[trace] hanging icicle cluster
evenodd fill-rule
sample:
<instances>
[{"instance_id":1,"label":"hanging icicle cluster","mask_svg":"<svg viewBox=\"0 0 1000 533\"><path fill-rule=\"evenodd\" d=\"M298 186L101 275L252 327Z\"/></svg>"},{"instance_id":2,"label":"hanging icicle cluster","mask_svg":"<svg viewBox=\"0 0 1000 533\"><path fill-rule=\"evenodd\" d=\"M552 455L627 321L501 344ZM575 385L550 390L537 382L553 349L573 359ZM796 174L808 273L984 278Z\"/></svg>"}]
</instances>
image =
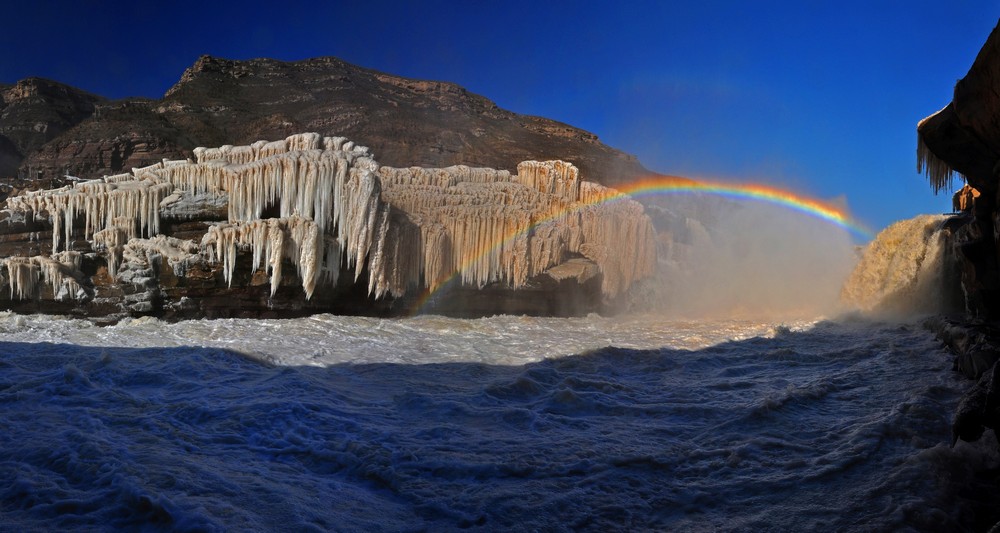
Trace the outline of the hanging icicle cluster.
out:
<instances>
[{"instance_id":1,"label":"hanging icicle cluster","mask_svg":"<svg viewBox=\"0 0 1000 533\"><path fill-rule=\"evenodd\" d=\"M55 299L62 300L68 297L72 299L81 300L88 297L88 293L81 285L79 281L84 275L80 272L81 256L76 252L63 252L49 257L44 256L24 257L10 257L3 260L3 264L6 268L11 297L23 300L34 297L39 280L43 280L51 286Z\"/></svg>"},{"instance_id":2,"label":"hanging icicle cluster","mask_svg":"<svg viewBox=\"0 0 1000 533\"><path fill-rule=\"evenodd\" d=\"M341 250L337 242L324 239L314 221L297 216L292 217L213 225L202 239L201 245L211 262L223 262L223 271L226 282L231 285L237 254L241 250L251 250L253 258L251 266L253 272L264 266L270 274L271 296L275 294L280 283L282 274L282 261L287 257L296 266L307 298L311 297L318 281L322 280L335 285L339 272Z\"/></svg>"},{"instance_id":3,"label":"hanging icicle cluster","mask_svg":"<svg viewBox=\"0 0 1000 533\"><path fill-rule=\"evenodd\" d=\"M591 182L582 182L580 188L580 204L584 206L579 210L582 242L578 252L595 262L603 274L602 291L609 296L625 291L634 281L653 275L656 259L655 231L641 204L613 189Z\"/></svg>"},{"instance_id":4,"label":"hanging icicle cluster","mask_svg":"<svg viewBox=\"0 0 1000 533\"><path fill-rule=\"evenodd\" d=\"M926 174L933 190L936 194L942 190L947 189L951 189L955 171L944 161L938 158L929 148L925 143L922 135L918 131L917 154L917 172Z\"/></svg>"},{"instance_id":5,"label":"hanging icicle cluster","mask_svg":"<svg viewBox=\"0 0 1000 533\"><path fill-rule=\"evenodd\" d=\"M518 182L543 193L553 194L574 202L579 200L580 181L578 168L567 162L557 160L544 162L534 161L524 161L518 164L516 178Z\"/></svg>"},{"instance_id":6,"label":"hanging icicle cluster","mask_svg":"<svg viewBox=\"0 0 1000 533\"><path fill-rule=\"evenodd\" d=\"M366 272L369 294L400 296L421 282L431 290L457 275L465 285L479 287L498 282L517 288L576 254L592 260L603 275L603 293L612 297L652 271L655 255L653 227L639 204L609 189L579 179L577 167L563 161L523 161L514 175L504 170L458 166L434 169L380 167L365 148L342 138L303 132L279 141L194 149L195 161L164 161L121 174L58 189L27 194L7 200L10 208L48 214L53 224L53 253L70 244L76 223L97 250L106 253L109 272L115 277L125 264L145 268L164 260L180 275L201 259L221 263L224 280L231 285L239 252L251 252L253 272L263 267L269 273L272 296L281 284L284 259L295 265L307 298L311 298L319 283L336 284L342 266L355 270L355 282ZM159 235L159 209L194 196L228 202L227 221L211 226L199 244ZM53 259L6 260L10 290L22 298L33 294L35 283L42 277L54 285L67 283L50 264L63 264ZM268 210L277 213L277 218L261 219Z\"/></svg>"},{"instance_id":7,"label":"hanging icicle cluster","mask_svg":"<svg viewBox=\"0 0 1000 533\"><path fill-rule=\"evenodd\" d=\"M193 151L197 163L201 164L211 161L220 161L230 164L243 164L292 151L298 151L319 150L343 152L357 157L370 156L368 147L357 145L343 137L323 137L316 133L303 133L292 135L283 140L269 142L262 140L247 146L238 146L226 145L216 148L197 147Z\"/></svg>"},{"instance_id":8,"label":"hanging icicle cluster","mask_svg":"<svg viewBox=\"0 0 1000 533\"><path fill-rule=\"evenodd\" d=\"M517 176L491 169L472 169L462 166L436 169L380 167L379 173L383 186L382 199L403 212L421 229L420 253L425 285L432 290L455 275L459 275L463 284L479 287L498 281L519 289L531 278L565 261L570 253L580 254L594 261L604 276L602 290L608 297L620 293L634 281L651 274L655 263L654 230L641 205L612 189L579 180L576 166L560 161L539 162L530 161L519 164Z\"/></svg>"},{"instance_id":9,"label":"hanging icicle cluster","mask_svg":"<svg viewBox=\"0 0 1000 533\"><path fill-rule=\"evenodd\" d=\"M445 188L454 186L461 182L472 183L485 183L508 182L512 181L512 177L509 171L489 168L476 168L463 165L457 165L444 168L430 168L416 167L402 168L380 167L379 176L385 187L397 185L419 185Z\"/></svg>"},{"instance_id":10,"label":"hanging icicle cluster","mask_svg":"<svg viewBox=\"0 0 1000 533\"><path fill-rule=\"evenodd\" d=\"M95 249L105 251L107 256L107 265L109 273L112 277L116 277L118 267L121 263L124 249L129 240L136 237L134 221L123 217L119 217L112 221L112 225L94 233L91 239L92 245Z\"/></svg>"},{"instance_id":11,"label":"hanging icicle cluster","mask_svg":"<svg viewBox=\"0 0 1000 533\"><path fill-rule=\"evenodd\" d=\"M93 234L113 225L113 221L120 218L128 219L133 224L137 224L143 234L151 236L159 233L159 203L173 190L170 184L148 179L140 180L129 181L119 180L111 182L100 180L76 183L62 188L30 192L8 199L8 207L15 210L31 210L34 217L43 212L48 213L53 229L53 254L59 250L60 236L64 237L65 247L69 247L72 241L74 226L78 215L85 219L84 238L89 240Z\"/></svg>"}]
</instances>

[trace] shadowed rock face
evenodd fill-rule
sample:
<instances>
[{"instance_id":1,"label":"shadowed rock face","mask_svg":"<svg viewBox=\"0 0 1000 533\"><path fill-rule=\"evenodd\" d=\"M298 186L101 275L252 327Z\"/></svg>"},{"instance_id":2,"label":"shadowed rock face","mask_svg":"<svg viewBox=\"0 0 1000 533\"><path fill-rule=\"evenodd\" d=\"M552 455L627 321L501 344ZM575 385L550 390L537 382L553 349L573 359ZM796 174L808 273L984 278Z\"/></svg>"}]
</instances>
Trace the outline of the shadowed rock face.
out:
<instances>
[{"instance_id":1,"label":"shadowed rock face","mask_svg":"<svg viewBox=\"0 0 1000 533\"><path fill-rule=\"evenodd\" d=\"M967 309L973 316L993 320L1000 317L1000 248L997 244L1000 213L997 208L1000 187L1000 90L1000 25L989 37L966 76L956 84L953 101L936 113L922 120L918 126L918 170L926 171L935 191L952 188L952 176L957 172L973 187L981 193L975 200L971 215L964 224L955 231L955 245L960 259Z\"/></svg>"},{"instance_id":2,"label":"shadowed rock face","mask_svg":"<svg viewBox=\"0 0 1000 533\"><path fill-rule=\"evenodd\" d=\"M1000 94L996 91L1000 84L1000 33L997 27L990 35L967 74L955 86L953 101L936 113L922 120L918 126L920 152L928 152L927 171L935 188L946 186L952 171L960 173L976 189L993 199L997 191L997 174L995 168L1000 158Z\"/></svg>"},{"instance_id":3,"label":"shadowed rock face","mask_svg":"<svg viewBox=\"0 0 1000 533\"><path fill-rule=\"evenodd\" d=\"M285 62L267 59L238 61L202 56L160 100L134 99L108 103L92 95L55 100L32 113L53 113L56 108L80 109L66 124L53 125L43 143L16 144L23 162L0 142L0 160L6 157L52 174L69 171L82 177L95 177L153 163L162 159L190 157L193 147L251 143L260 139L282 138L299 131L314 131L327 136L346 136L369 147L384 165L442 167L459 164L514 171L519 161L561 159L577 165L584 179L611 185L648 172L631 156L600 143L595 135L562 123L503 110L491 101L452 83L407 79L362 68L331 57ZM14 171L0 167L0 176Z\"/></svg>"},{"instance_id":4,"label":"shadowed rock face","mask_svg":"<svg viewBox=\"0 0 1000 533\"><path fill-rule=\"evenodd\" d=\"M33 154L45 144L92 115L96 106L106 99L57 82L38 78L29 78L12 85L0 85L0 176L14 176L26 155Z\"/></svg>"},{"instance_id":5,"label":"shadowed rock face","mask_svg":"<svg viewBox=\"0 0 1000 533\"><path fill-rule=\"evenodd\" d=\"M970 441L978 440L986 428L1000 429L1000 367L996 363L1000 356L997 347L998 331L987 325L1000 318L1000 245L1000 211L997 207L1000 190L1000 66L1000 25L992 32L966 76L956 86L953 101L940 111L921 121L918 127L918 170L926 170L935 191L951 187L951 175L958 171L981 195L974 199L972 212L953 217L955 254L961 264L963 286L967 311L973 316L985 320L978 328L953 328L954 332L938 331L939 335L958 356L954 367L967 376L980 380L966 394L957 410L953 426L953 443L959 439Z\"/></svg>"}]
</instances>

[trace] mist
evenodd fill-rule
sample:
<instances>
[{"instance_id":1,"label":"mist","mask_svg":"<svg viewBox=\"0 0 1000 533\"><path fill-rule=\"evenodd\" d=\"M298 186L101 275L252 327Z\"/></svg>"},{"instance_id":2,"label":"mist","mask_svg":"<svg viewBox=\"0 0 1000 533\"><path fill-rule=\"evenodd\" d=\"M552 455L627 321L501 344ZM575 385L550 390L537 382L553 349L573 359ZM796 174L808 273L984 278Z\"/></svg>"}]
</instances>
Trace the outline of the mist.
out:
<instances>
[{"instance_id":1,"label":"mist","mask_svg":"<svg viewBox=\"0 0 1000 533\"><path fill-rule=\"evenodd\" d=\"M656 295L653 309L677 318L800 318L834 314L841 310L840 295L842 285L857 262L857 248L846 230L834 224L782 206L747 200L735 200L704 195L659 197L647 202L647 210L654 219L659 233L659 263L653 291Z\"/></svg>"}]
</instances>

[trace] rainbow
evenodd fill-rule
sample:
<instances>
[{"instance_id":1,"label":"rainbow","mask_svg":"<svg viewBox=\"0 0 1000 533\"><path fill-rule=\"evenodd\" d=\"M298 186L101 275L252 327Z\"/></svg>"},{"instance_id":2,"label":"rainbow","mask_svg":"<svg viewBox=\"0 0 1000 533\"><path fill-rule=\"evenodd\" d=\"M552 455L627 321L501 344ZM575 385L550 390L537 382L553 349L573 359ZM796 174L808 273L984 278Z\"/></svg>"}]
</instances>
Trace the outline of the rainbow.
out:
<instances>
[{"instance_id":1,"label":"rainbow","mask_svg":"<svg viewBox=\"0 0 1000 533\"><path fill-rule=\"evenodd\" d=\"M637 180L615 188L619 191L634 198L668 194L692 194L699 193L716 195L736 199L760 201L785 207L839 226L864 241L870 241L874 235L872 231L860 222L852 218L841 208L782 189L758 184L740 184L706 181L695 181L683 178L668 176L655 176Z\"/></svg>"},{"instance_id":2,"label":"rainbow","mask_svg":"<svg viewBox=\"0 0 1000 533\"><path fill-rule=\"evenodd\" d=\"M760 184L741 184L694 180L671 176L657 175L638 179L626 184L618 184L613 188L621 194L575 203L566 210L525 225L495 244L492 249L499 247L519 236L565 215L568 210L576 210L602 203L662 195L693 194L709 194L734 199L764 202L783 207L825 221L842 228L863 241L870 241L873 237L873 232L860 222L852 218L841 208L782 189ZM425 291L414 303L410 316L420 314L432 297L447 286L451 286L461 272L489 253L489 251L470 260L435 284L435 289Z\"/></svg>"}]
</instances>

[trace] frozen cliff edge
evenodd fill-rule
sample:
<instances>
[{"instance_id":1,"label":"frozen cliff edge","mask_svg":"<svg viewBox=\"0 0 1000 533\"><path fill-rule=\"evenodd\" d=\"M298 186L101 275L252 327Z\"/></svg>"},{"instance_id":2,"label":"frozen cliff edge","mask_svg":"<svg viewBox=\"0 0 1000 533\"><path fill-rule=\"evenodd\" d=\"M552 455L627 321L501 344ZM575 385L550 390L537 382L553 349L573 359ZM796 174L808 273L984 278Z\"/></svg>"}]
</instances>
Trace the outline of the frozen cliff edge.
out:
<instances>
[{"instance_id":1,"label":"frozen cliff edge","mask_svg":"<svg viewBox=\"0 0 1000 533\"><path fill-rule=\"evenodd\" d=\"M379 165L367 148L342 138L303 132L278 141L195 149L191 160L166 160L125 173L10 197L0 219L0 306L22 312L60 312L89 316L153 315L174 318L209 316L292 316L317 312L400 314L444 288L466 295L488 289L508 294L491 305L476 304L474 314L509 312L560 314L593 312L622 296L634 282L652 274L656 261L655 232L641 205L612 189L581 179L577 167L562 161L524 161L515 173L485 168L392 168ZM540 299L566 303L561 309L523 303Z\"/></svg>"}]
</instances>

